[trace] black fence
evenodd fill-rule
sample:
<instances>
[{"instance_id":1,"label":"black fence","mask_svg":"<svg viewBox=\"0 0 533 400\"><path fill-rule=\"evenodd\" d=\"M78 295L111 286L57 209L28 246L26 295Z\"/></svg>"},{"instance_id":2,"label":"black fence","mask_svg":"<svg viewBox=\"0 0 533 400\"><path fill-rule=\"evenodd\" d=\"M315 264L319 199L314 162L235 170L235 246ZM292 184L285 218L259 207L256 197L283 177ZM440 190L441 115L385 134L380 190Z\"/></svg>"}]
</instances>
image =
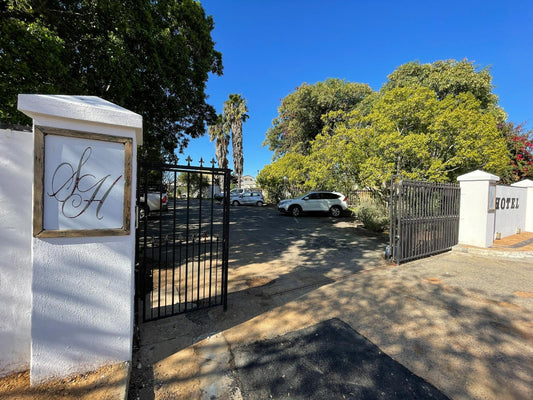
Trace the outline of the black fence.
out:
<instances>
[{"instance_id":1,"label":"black fence","mask_svg":"<svg viewBox=\"0 0 533 400\"><path fill-rule=\"evenodd\" d=\"M203 308L221 305L227 308L228 256L229 250L229 196L220 197L220 189L229 194L230 170L211 167L204 167L200 160L200 166L161 164L139 164L137 192L136 278L137 321L148 321Z\"/></svg>"},{"instance_id":2,"label":"black fence","mask_svg":"<svg viewBox=\"0 0 533 400\"><path fill-rule=\"evenodd\" d=\"M391 183L390 212L390 243L387 250L389 258L398 263L404 262L443 252L449 250L458 243L459 209L460 203L460 190L459 185L442 183L402 180L398 178L394 178Z\"/></svg>"}]
</instances>

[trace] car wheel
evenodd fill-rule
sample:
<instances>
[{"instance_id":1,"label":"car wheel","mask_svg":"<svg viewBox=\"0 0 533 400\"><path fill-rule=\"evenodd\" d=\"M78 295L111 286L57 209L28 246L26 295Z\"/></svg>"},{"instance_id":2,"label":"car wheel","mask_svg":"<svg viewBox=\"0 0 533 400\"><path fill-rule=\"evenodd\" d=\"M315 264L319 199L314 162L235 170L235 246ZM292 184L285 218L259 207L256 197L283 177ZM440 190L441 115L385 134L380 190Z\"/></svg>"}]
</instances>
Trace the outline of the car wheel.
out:
<instances>
[{"instance_id":1,"label":"car wheel","mask_svg":"<svg viewBox=\"0 0 533 400\"><path fill-rule=\"evenodd\" d=\"M146 205L140 205L139 208L139 220L141 221L147 218L148 218L149 212L149 207Z\"/></svg>"},{"instance_id":2,"label":"car wheel","mask_svg":"<svg viewBox=\"0 0 533 400\"><path fill-rule=\"evenodd\" d=\"M333 206L330 208L330 212L331 216L336 217L340 217L342 213L342 211L341 207L337 206Z\"/></svg>"},{"instance_id":3,"label":"car wheel","mask_svg":"<svg viewBox=\"0 0 533 400\"><path fill-rule=\"evenodd\" d=\"M293 217L298 217L300 216L302 211L301 207L297 206L294 206L290 208L289 211Z\"/></svg>"},{"instance_id":4,"label":"car wheel","mask_svg":"<svg viewBox=\"0 0 533 400\"><path fill-rule=\"evenodd\" d=\"M259 201L255 204L259 207L262 207L263 206L263 202L262 201Z\"/></svg>"},{"instance_id":5,"label":"car wheel","mask_svg":"<svg viewBox=\"0 0 533 400\"><path fill-rule=\"evenodd\" d=\"M235 199L232 203L233 206L238 206L241 204L236 200Z\"/></svg>"}]
</instances>

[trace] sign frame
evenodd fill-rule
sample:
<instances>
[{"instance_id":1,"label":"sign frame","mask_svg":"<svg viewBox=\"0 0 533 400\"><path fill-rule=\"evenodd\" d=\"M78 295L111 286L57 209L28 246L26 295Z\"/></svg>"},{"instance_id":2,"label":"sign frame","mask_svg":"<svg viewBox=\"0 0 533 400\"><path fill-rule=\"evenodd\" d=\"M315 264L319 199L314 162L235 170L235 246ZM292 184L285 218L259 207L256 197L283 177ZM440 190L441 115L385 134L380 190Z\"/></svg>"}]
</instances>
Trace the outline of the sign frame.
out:
<instances>
[{"instance_id":1,"label":"sign frame","mask_svg":"<svg viewBox=\"0 0 533 400\"><path fill-rule=\"evenodd\" d=\"M131 230L132 157L133 139L128 137L116 136L98 133L56 128L35 125L34 130L34 198L33 221L33 236L39 238L76 237L119 236L129 235ZM44 224L45 212L45 174L51 171L45 171L45 162L46 150L45 145L46 137L52 135L58 137L72 138L90 141L94 141L122 144L124 149L123 183L122 226L117 228L75 229L46 229Z\"/></svg>"}]
</instances>

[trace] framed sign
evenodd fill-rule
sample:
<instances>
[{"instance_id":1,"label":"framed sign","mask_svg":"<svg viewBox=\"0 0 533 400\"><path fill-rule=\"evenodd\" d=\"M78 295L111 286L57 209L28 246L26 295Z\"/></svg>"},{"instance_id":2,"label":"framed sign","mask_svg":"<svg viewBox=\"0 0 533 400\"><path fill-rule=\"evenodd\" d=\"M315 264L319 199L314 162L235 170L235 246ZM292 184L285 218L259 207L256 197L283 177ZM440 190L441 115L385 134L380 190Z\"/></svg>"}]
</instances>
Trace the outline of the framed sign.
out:
<instances>
[{"instance_id":1,"label":"framed sign","mask_svg":"<svg viewBox=\"0 0 533 400\"><path fill-rule=\"evenodd\" d=\"M132 148L132 139L107 135L45 127L35 125L34 198L34 212L33 233L35 237L70 237L93 236L126 235L130 233Z\"/></svg>"}]
</instances>

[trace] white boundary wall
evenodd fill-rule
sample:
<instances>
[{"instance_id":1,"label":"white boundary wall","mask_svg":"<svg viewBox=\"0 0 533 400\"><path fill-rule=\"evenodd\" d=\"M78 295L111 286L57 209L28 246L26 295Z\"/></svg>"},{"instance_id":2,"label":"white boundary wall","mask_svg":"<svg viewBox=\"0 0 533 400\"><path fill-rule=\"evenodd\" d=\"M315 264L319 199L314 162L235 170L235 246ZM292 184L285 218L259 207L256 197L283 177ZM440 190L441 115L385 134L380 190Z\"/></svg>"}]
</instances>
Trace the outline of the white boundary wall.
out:
<instances>
[{"instance_id":1,"label":"white boundary wall","mask_svg":"<svg viewBox=\"0 0 533 400\"><path fill-rule=\"evenodd\" d=\"M533 232L533 181L525 180L514 184L510 186L496 185L500 177L478 170L458 177L461 189L460 206L459 239L459 244L471 245L481 247L490 247L496 238L503 238L524 231Z\"/></svg>"},{"instance_id":2,"label":"white boundary wall","mask_svg":"<svg viewBox=\"0 0 533 400\"><path fill-rule=\"evenodd\" d=\"M32 219L33 151L33 132L0 129L0 294L0 377L28 369L30 365L31 323L31 310L32 298L31 294L32 272L31 256L32 232Z\"/></svg>"},{"instance_id":3,"label":"white boundary wall","mask_svg":"<svg viewBox=\"0 0 533 400\"><path fill-rule=\"evenodd\" d=\"M501 237L502 238L521 232L525 231L527 200L528 195L527 188L521 187L497 185L496 188L495 221L495 238Z\"/></svg>"},{"instance_id":4,"label":"white boundary wall","mask_svg":"<svg viewBox=\"0 0 533 400\"><path fill-rule=\"evenodd\" d=\"M131 360L133 329L134 264L135 243L134 213L136 178L136 149L142 140L142 117L97 97L82 96L19 95L18 109L33 118L34 125L133 138L130 234L125 236L46 238L33 238L30 228L22 234L21 243L31 244L32 255L31 262L33 273L7 282L18 294L17 280L24 281L24 287L28 288L28 276L31 276L31 318L31 358L28 358L29 349L28 320L30 316L26 296L21 295L24 306L17 309L12 321L24 314L26 320L17 330L23 333L21 341L25 343L19 350L23 363L16 368L23 367L30 361L31 384L35 384L56 377L62 377L91 370L107 364L117 363ZM9 195L20 205L19 182L13 182ZM32 210L33 198L26 190L24 208ZM33 174L33 151L25 173ZM26 146L33 150L33 134L30 146ZM20 264L28 262L25 257Z\"/></svg>"}]
</instances>

